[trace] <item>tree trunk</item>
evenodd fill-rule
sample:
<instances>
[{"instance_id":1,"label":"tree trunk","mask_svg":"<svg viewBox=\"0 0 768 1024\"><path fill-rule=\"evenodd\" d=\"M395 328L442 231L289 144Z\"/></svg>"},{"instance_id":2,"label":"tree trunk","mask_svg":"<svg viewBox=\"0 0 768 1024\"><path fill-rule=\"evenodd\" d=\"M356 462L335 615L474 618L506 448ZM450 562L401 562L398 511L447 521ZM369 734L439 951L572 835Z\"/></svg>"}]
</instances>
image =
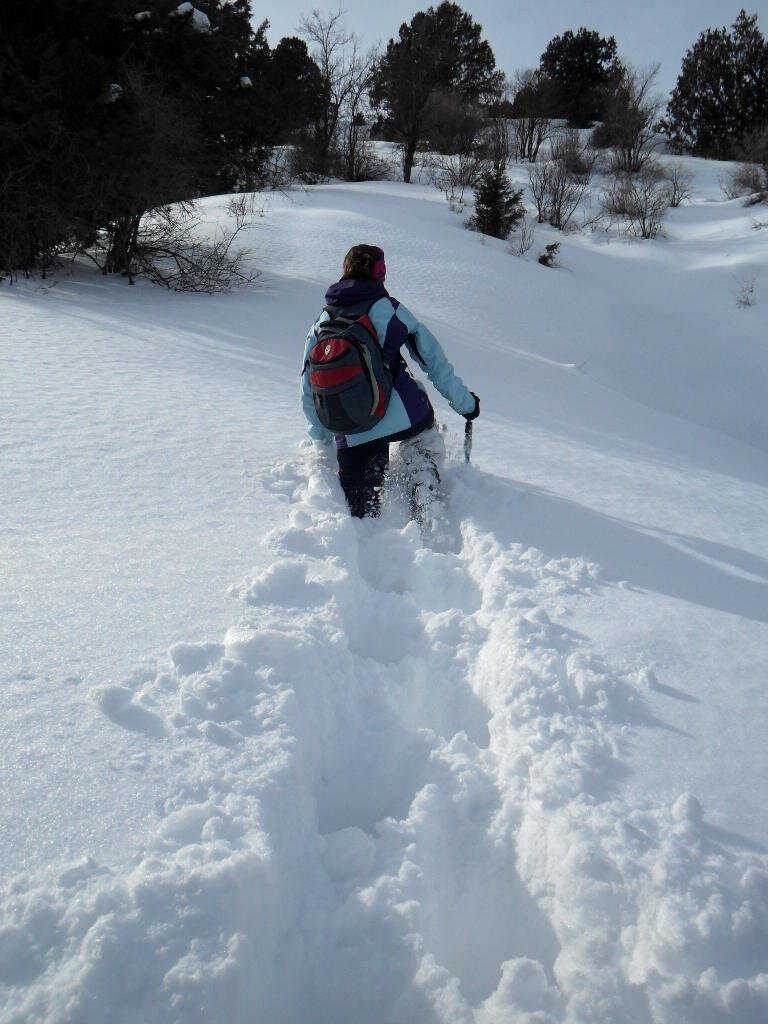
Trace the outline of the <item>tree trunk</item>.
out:
<instances>
[{"instance_id":1,"label":"tree trunk","mask_svg":"<svg viewBox=\"0 0 768 1024\"><path fill-rule=\"evenodd\" d=\"M111 232L110 243L105 262L104 273L120 273L131 277L131 265L133 261L141 218L141 214L131 214L122 217L115 221Z\"/></svg>"},{"instance_id":2,"label":"tree trunk","mask_svg":"<svg viewBox=\"0 0 768 1024\"><path fill-rule=\"evenodd\" d=\"M403 179L405 183L410 183L412 170L414 162L416 147L416 142L409 140L405 143L403 169L404 175Z\"/></svg>"}]
</instances>

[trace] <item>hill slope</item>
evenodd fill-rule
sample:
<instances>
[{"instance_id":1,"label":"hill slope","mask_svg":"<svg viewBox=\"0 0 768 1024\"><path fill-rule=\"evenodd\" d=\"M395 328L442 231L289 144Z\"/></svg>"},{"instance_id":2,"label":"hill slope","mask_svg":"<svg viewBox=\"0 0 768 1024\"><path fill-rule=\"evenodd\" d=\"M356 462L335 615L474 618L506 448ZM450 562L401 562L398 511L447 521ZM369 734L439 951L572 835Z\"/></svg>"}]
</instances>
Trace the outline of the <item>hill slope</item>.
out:
<instances>
[{"instance_id":1,"label":"hill slope","mask_svg":"<svg viewBox=\"0 0 768 1024\"><path fill-rule=\"evenodd\" d=\"M695 202L670 216L666 238L630 245L607 233L564 237L558 270L534 262L551 233L541 228L529 261L467 231L434 190L391 183L332 185L273 200L252 236L265 271L256 288L216 299L176 296L99 279L83 271L2 291L3 682L0 697L4 736L0 1020L384 1022L762 1022L768 1012L768 828L763 669L768 648L768 416L764 399L768 360L760 278L768 253L751 211L719 200L709 165L691 162L698 175ZM439 401L452 457L445 471L450 532L437 547L424 544L393 489L379 523L349 521L328 453L305 447L297 397L301 341L347 248L362 239L386 248L390 290L436 331L461 376L483 399L471 467L458 456L461 422ZM737 308L738 283L756 274L758 305ZM225 208L213 199L206 205L214 224Z\"/></svg>"}]
</instances>

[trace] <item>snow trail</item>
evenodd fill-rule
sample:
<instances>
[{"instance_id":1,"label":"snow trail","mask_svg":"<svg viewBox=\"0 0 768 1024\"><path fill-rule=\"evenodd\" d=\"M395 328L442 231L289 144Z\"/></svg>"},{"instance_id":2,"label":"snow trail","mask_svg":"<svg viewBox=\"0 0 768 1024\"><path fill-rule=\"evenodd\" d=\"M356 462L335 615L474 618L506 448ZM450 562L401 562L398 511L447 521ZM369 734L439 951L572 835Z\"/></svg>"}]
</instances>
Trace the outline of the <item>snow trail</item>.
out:
<instances>
[{"instance_id":1,"label":"snow trail","mask_svg":"<svg viewBox=\"0 0 768 1024\"><path fill-rule=\"evenodd\" d=\"M768 856L708 824L697 800L684 792L671 807L627 806L620 793L634 734L666 726L651 714L643 694L658 685L648 668L618 671L566 623L568 601L603 587L599 567L580 558L548 559L536 549L499 541L497 528L508 496L490 475L452 464L445 475L453 534L430 547L394 500L379 522L349 520L331 465L314 450L303 450L295 462L272 464L260 481L286 512L265 540L271 564L233 588L243 612L221 641L175 644L160 671L94 693L103 712L122 728L143 733L167 780L156 835L130 872L118 876L91 858L56 874L17 877L4 896L0 932L1 1021L188 1023L213 1020L403 1024L563 1024L573 1022L763 1021L768 1010L764 951L768 934Z\"/></svg>"}]
</instances>

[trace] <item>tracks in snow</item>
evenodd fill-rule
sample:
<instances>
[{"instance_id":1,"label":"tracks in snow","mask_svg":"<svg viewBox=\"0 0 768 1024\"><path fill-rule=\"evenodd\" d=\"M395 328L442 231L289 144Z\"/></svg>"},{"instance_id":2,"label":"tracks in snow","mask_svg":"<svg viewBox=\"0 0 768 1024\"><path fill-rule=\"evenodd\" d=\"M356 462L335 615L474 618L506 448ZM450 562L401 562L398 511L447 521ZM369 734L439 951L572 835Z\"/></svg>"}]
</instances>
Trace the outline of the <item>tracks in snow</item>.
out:
<instances>
[{"instance_id":1,"label":"tracks in snow","mask_svg":"<svg viewBox=\"0 0 768 1024\"><path fill-rule=\"evenodd\" d=\"M308 453L295 465L278 465L264 475L264 486L286 498L286 520L266 540L275 558L267 571L234 589L245 611L221 643L178 644L169 653L169 666L154 676L100 692L101 707L113 721L146 737L147 763L158 762L166 785L156 837L133 871L119 878L92 861L53 879L18 884L6 904L0 965L9 998L4 1020L189 1022L214 1020L404 1024L597 1021L648 1024L653 1021L761 1020L768 994L759 954L768 931L768 871L761 851L732 852L706 827L697 800L685 795L671 808L629 807L620 798L633 729L659 727L641 695L651 676L618 674L596 656L588 640L559 623L562 601L598 585L595 568L580 560L545 561L535 550L499 545L490 525L472 519L460 473L451 482L456 541L447 552L423 546L415 524L350 522L328 468Z\"/></svg>"}]
</instances>

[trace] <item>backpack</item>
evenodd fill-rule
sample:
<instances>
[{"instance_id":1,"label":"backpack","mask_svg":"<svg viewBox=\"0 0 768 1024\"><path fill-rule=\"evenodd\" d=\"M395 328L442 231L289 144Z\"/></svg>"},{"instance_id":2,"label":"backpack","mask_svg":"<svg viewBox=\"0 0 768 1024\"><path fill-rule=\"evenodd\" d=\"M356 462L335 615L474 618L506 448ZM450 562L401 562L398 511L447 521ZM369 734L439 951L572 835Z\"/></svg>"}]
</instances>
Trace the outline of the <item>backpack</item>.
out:
<instances>
[{"instance_id":1,"label":"backpack","mask_svg":"<svg viewBox=\"0 0 768 1024\"><path fill-rule=\"evenodd\" d=\"M369 430L382 419L387 409L393 385L392 371L383 354L376 330L368 315L373 302L347 307L324 307L330 317L315 328L316 342L311 349L303 371L309 370L309 380L315 408L320 423L335 434L353 434Z\"/></svg>"}]
</instances>

